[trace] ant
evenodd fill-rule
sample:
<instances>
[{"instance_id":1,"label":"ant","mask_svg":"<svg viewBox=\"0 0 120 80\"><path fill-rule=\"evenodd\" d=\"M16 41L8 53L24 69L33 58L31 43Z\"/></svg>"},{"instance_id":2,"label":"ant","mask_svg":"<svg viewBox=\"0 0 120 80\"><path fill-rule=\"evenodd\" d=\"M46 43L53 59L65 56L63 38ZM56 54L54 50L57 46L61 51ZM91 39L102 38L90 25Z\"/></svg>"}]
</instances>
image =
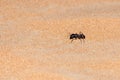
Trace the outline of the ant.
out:
<instances>
[{"instance_id":1,"label":"ant","mask_svg":"<svg viewBox=\"0 0 120 80\"><path fill-rule=\"evenodd\" d=\"M79 40L83 39L84 40L85 39L85 35L81 32L79 34L75 33L74 35L74 33L70 35L70 39L72 39L71 43L74 39L76 40L77 39L81 39Z\"/></svg>"}]
</instances>

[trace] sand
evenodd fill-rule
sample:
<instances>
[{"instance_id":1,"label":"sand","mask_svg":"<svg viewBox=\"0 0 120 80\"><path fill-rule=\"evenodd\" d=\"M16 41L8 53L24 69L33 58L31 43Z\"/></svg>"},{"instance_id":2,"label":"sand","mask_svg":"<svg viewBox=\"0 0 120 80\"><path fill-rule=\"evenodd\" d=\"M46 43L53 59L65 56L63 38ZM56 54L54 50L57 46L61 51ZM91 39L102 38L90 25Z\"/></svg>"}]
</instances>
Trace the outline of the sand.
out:
<instances>
[{"instance_id":1,"label":"sand","mask_svg":"<svg viewBox=\"0 0 120 80\"><path fill-rule=\"evenodd\" d=\"M57 0L0 0L0 80L119 80L120 78L120 39L119 35L120 35L120 0L63 0L65 1ZM84 33L86 37L85 41L75 40L71 43L69 39L70 34L75 33L79 33L80 31Z\"/></svg>"}]
</instances>

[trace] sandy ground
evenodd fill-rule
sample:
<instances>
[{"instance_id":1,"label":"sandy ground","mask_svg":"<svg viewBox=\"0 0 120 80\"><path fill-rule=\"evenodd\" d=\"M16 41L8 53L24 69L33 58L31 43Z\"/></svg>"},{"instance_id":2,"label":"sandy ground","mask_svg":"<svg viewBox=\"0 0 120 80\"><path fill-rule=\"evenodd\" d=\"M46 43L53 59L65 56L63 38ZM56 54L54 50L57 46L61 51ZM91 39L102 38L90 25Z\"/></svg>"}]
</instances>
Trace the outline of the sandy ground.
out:
<instances>
[{"instance_id":1,"label":"sandy ground","mask_svg":"<svg viewBox=\"0 0 120 80\"><path fill-rule=\"evenodd\" d=\"M120 0L62 0L5 0L0 0L0 80L119 80L120 78L120 38ZM71 43L68 36L72 33L78 33L81 31L86 35L86 39L84 43L79 40L76 40Z\"/></svg>"}]
</instances>

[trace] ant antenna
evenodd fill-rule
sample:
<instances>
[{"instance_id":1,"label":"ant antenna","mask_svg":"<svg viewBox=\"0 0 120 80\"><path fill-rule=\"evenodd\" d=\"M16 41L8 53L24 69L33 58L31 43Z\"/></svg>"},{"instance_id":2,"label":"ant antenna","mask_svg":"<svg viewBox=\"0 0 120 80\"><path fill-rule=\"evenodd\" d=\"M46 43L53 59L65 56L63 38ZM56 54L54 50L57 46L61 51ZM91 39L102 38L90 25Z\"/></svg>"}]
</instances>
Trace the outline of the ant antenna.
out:
<instances>
[{"instance_id":1,"label":"ant antenna","mask_svg":"<svg viewBox=\"0 0 120 80\"><path fill-rule=\"evenodd\" d=\"M80 34L82 34L81 30L79 33Z\"/></svg>"}]
</instances>

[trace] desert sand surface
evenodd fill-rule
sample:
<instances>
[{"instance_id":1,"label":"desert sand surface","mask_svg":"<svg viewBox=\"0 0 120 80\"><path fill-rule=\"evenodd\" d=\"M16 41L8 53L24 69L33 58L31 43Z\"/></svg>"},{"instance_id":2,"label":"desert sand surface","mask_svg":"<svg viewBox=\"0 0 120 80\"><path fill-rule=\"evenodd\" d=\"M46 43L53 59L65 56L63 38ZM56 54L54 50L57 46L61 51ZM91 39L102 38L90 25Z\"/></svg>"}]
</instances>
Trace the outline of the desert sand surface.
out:
<instances>
[{"instance_id":1,"label":"desert sand surface","mask_svg":"<svg viewBox=\"0 0 120 80\"><path fill-rule=\"evenodd\" d=\"M120 78L120 20L120 0L0 0L0 80L119 80ZM69 38L70 34L75 33L79 33L81 30L86 36L85 42L78 40L74 40L71 44L71 40Z\"/></svg>"}]
</instances>

